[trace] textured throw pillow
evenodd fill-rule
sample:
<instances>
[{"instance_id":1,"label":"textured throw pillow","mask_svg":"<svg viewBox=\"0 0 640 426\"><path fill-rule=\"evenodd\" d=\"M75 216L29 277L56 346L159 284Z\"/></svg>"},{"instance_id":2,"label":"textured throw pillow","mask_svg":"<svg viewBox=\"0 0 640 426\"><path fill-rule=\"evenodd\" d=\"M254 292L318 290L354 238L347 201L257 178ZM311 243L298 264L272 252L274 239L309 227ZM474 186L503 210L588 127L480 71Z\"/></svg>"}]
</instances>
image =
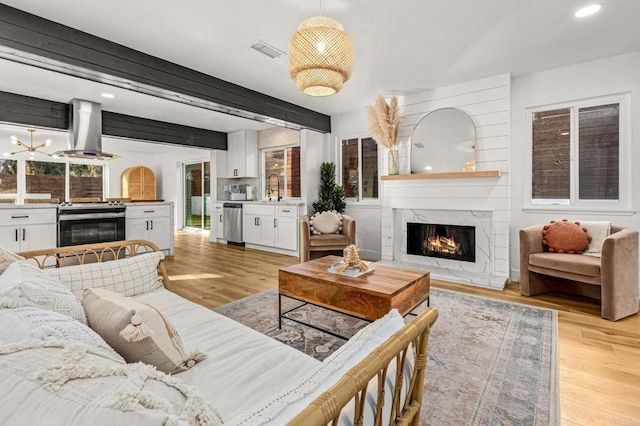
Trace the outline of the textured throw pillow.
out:
<instances>
[{"instance_id":1,"label":"textured throw pillow","mask_svg":"<svg viewBox=\"0 0 640 426\"><path fill-rule=\"evenodd\" d=\"M73 318L86 324L86 319L83 308L76 298L62 282L50 276L33 263L24 260L15 262L9 266L5 272L0 276L0 307L9 308L24 306L37 306L55 311Z\"/></svg>"},{"instance_id":2,"label":"textured throw pillow","mask_svg":"<svg viewBox=\"0 0 640 426\"><path fill-rule=\"evenodd\" d=\"M326 212L316 213L310 217L309 221L311 232L316 235L323 234L331 234L340 233L342 230L342 215L334 211L324 211Z\"/></svg>"},{"instance_id":3,"label":"textured throw pillow","mask_svg":"<svg viewBox=\"0 0 640 426\"><path fill-rule=\"evenodd\" d=\"M164 257L163 252L151 252L130 257L106 262L47 269L47 273L66 284L71 291L79 300L82 296L82 291L87 288L102 288L123 294L127 296L133 296L162 287L162 283L158 279L158 264Z\"/></svg>"},{"instance_id":4,"label":"textured throw pillow","mask_svg":"<svg viewBox=\"0 0 640 426\"><path fill-rule=\"evenodd\" d=\"M550 252L578 254L589 248L589 243L590 239L585 229L581 227L579 222L570 222L565 219L559 222L551 221L549 225L545 225L543 229L543 244L547 246Z\"/></svg>"},{"instance_id":5,"label":"textured throw pillow","mask_svg":"<svg viewBox=\"0 0 640 426\"><path fill-rule=\"evenodd\" d=\"M24 260L24 258L14 253L4 249L0 246L0 274L4 273L8 266L15 262L19 260Z\"/></svg>"},{"instance_id":6,"label":"textured throw pillow","mask_svg":"<svg viewBox=\"0 0 640 426\"><path fill-rule=\"evenodd\" d=\"M166 425L222 425L221 417L205 402L201 393L175 377L170 376L142 363L126 364L105 358L95 353L90 345L74 342L64 342L53 340L34 340L15 344L0 344L0 382L3 390L0 394L0 425L79 425L102 426L125 425L145 426Z\"/></svg>"},{"instance_id":7,"label":"textured throw pillow","mask_svg":"<svg viewBox=\"0 0 640 426\"><path fill-rule=\"evenodd\" d=\"M587 234L591 239L589 247L583 254L596 257L600 257L604 240L611 234L611 222L603 221L581 221L580 224L586 230Z\"/></svg>"},{"instance_id":8,"label":"textured throw pillow","mask_svg":"<svg viewBox=\"0 0 640 426\"><path fill-rule=\"evenodd\" d=\"M151 306L134 300L117 293L102 289L85 289L82 301L90 327L95 331L129 363L142 362L153 365L161 371L168 373L176 373L187 370L198 362L206 358L206 354L201 352L187 353L176 330L160 312Z\"/></svg>"},{"instance_id":9,"label":"textured throw pillow","mask_svg":"<svg viewBox=\"0 0 640 426\"><path fill-rule=\"evenodd\" d=\"M402 317L395 308L385 316L363 328L319 365L296 382L279 391L272 397L261 402L239 414L230 420L229 424L281 425L285 424L306 407L317 397L337 382L342 376L405 325ZM383 422L394 423L388 419L393 396L392 386L395 379L396 365L392 360L388 372L385 392L386 398L384 405ZM377 393L377 379L369 384L369 393L364 424L374 424L375 412L370 405ZM413 350L408 350L410 360L406 365L404 377L403 389L407 389L409 376L413 367ZM342 413L349 413L350 406L346 406Z\"/></svg>"},{"instance_id":10,"label":"textured throw pillow","mask_svg":"<svg viewBox=\"0 0 640 426\"><path fill-rule=\"evenodd\" d=\"M12 309L0 309L0 343L18 343L29 340L39 340L54 339L66 342L79 342L91 346L93 353L124 363L124 359L116 352L96 333L87 326L72 318L54 311L37 307L21 307Z\"/></svg>"}]
</instances>

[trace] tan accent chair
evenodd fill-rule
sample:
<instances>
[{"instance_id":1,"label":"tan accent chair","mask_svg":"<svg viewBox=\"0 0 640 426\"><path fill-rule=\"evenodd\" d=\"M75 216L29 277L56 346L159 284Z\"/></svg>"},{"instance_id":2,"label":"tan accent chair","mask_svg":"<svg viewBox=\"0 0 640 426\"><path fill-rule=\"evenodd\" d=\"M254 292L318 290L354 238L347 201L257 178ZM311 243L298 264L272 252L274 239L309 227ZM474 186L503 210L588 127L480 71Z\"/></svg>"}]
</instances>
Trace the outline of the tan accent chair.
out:
<instances>
[{"instance_id":1,"label":"tan accent chair","mask_svg":"<svg viewBox=\"0 0 640 426\"><path fill-rule=\"evenodd\" d=\"M554 253L546 251L542 243L544 225L535 225L519 231L520 245L520 290L522 295L531 296L550 291L570 292L601 300L601 317L615 321L638 312L639 285L638 276L639 271L638 248L638 231L616 226L611 226L611 234L604 241L600 258L581 254Z\"/></svg>"},{"instance_id":2,"label":"tan accent chair","mask_svg":"<svg viewBox=\"0 0 640 426\"><path fill-rule=\"evenodd\" d=\"M304 215L300 221L300 261L303 262L313 259L329 255L337 255L342 256L344 248L351 244L355 244L355 233L356 221L351 217L346 215L342 215L342 222L343 228L341 233L335 234L326 234L314 235L310 233L309 215Z\"/></svg>"}]
</instances>

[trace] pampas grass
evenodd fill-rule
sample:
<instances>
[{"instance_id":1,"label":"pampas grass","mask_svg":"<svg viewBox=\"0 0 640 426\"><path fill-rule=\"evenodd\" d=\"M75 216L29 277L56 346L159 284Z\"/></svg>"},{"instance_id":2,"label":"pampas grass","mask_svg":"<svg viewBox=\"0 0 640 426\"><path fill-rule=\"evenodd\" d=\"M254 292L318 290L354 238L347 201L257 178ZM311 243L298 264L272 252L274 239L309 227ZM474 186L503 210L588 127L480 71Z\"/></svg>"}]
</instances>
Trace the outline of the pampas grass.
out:
<instances>
[{"instance_id":1,"label":"pampas grass","mask_svg":"<svg viewBox=\"0 0 640 426\"><path fill-rule=\"evenodd\" d=\"M374 105L368 105L366 110L369 123L369 127L373 138L378 143L390 150L395 149L397 144L400 133L400 125L404 119L398 113L398 106L397 97L392 97L389 105L382 95L378 95Z\"/></svg>"}]
</instances>

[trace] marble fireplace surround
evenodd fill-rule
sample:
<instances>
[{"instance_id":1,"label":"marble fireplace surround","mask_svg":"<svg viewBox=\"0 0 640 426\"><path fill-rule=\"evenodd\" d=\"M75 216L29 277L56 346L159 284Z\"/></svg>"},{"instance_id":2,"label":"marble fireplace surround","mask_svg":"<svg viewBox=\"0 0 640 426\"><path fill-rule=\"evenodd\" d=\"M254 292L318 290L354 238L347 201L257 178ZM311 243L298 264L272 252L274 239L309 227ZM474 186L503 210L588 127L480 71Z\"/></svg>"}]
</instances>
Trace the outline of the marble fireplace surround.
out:
<instances>
[{"instance_id":1,"label":"marble fireplace surround","mask_svg":"<svg viewBox=\"0 0 640 426\"><path fill-rule=\"evenodd\" d=\"M440 279L503 290L507 277L497 276L495 272L494 218L493 211L483 210L449 210L427 209L405 209L395 208L393 212L393 229L392 234L393 264L430 271L432 278ZM447 259L407 254L407 222L433 224L475 226L476 260L474 263Z\"/></svg>"}]
</instances>

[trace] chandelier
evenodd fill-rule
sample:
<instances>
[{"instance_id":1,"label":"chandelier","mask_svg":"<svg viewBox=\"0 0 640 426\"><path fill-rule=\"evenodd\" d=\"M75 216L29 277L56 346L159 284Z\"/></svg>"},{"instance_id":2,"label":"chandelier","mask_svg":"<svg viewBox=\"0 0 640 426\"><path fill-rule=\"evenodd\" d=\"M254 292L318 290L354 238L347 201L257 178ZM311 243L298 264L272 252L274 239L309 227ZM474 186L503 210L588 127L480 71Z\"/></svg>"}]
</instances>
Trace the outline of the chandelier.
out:
<instances>
[{"instance_id":1,"label":"chandelier","mask_svg":"<svg viewBox=\"0 0 640 426\"><path fill-rule=\"evenodd\" d=\"M19 147L24 147L25 149L19 151L5 152L2 156L7 157L12 156L24 152L29 152L29 157L34 158L36 152L53 158L58 158L58 156L40 151L39 149L47 147L52 143L51 139L47 139L44 143L34 146L33 141L33 136L36 131L35 129L26 129L30 134L30 144L28 145L19 140L18 140L16 136L10 136L11 143Z\"/></svg>"},{"instance_id":2,"label":"chandelier","mask_svg":"<svg viewBox=\"0 0 640 426\"><path fill-rule=\"evenodd\" d=\"M296 80L298 90L310 96L327 96L332 95L340 91L344 82L348 81L352 74L354 58L354 52L352 40L344 31L342 25L331 17L317 16L305 20L300 25L289 41L289 72L292 79Z\"/></svg>"}]
</instances>

